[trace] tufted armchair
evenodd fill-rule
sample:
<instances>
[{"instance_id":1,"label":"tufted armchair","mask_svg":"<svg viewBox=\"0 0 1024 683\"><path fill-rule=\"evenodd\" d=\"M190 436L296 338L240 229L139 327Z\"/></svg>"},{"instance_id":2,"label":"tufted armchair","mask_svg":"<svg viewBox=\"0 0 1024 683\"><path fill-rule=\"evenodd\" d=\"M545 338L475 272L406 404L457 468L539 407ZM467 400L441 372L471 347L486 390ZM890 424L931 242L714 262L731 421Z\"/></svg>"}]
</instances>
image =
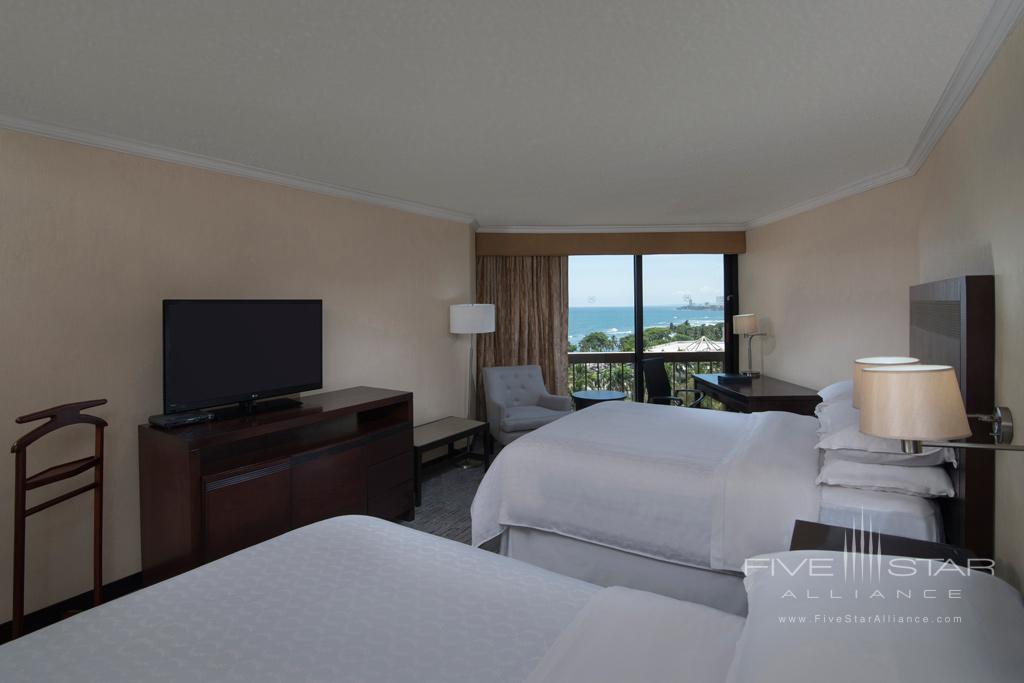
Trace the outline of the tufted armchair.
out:
<instances>
[{"instance_id":1,"label":"tufted armchair","mask_svg":"<svg viewBox=\"0 0 1024 683\"><path fill-rule=\"evenodd\" d=\"M523 435L570 413L572 400L567 396L557 396L549 394L544 384L541 368L536 365L523 366L491 367L483 368L483 382L486 400L487 416L491 434L500 444L506 444Z\"/></svg>"}]
</instances>

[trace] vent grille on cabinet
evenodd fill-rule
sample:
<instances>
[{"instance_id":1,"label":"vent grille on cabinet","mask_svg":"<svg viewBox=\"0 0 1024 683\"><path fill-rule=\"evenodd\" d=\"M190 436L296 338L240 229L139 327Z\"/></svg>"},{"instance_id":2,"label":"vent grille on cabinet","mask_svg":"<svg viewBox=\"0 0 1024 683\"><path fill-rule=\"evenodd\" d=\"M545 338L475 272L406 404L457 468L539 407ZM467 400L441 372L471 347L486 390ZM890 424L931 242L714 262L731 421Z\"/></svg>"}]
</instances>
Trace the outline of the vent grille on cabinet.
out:
<instances>
[{"instance_id":1,"label":"vent grille on cabinet","mask_svg":"<svg viewBox=\"0 0 1024 683\"><path fill-rule=\"evenodd\" d=\"M212 492L230 486L242 483L290 469L290 464L287 460L275 465L212 481L205 485L206 492Z\"/></svg>"}]
</instances>

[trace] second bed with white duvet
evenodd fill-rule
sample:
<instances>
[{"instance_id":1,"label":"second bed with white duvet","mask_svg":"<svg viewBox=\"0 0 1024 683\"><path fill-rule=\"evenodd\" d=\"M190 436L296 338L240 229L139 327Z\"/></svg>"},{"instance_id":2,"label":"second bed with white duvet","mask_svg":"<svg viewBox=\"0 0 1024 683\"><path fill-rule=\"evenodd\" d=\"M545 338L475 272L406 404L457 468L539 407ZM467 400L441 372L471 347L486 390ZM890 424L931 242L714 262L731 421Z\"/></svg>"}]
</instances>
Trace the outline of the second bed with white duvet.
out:
<instances>
[{"instance_id":1,"label":"second bed with white duvet","mask_svg":"<svg viewBox=\"0 0 1024 683\"><path fill-rule=\"evenodd\" d=\"M581 410L517 440L504 449L484 478L472 506L473 543L478 546L500 536L502 551L510 556L604 585L624 585L690 599L703 594L706 604L742 614L746 609L738 575L745 557L787 549L795 519L819 520L850 527L858 510L866 511L874 530L937 541L942 529L933 502L904 496L852 490L823 492L815 482L819 469L817 418L779 412L743 414L616 401Z\"/></svg>"}]
</instances>

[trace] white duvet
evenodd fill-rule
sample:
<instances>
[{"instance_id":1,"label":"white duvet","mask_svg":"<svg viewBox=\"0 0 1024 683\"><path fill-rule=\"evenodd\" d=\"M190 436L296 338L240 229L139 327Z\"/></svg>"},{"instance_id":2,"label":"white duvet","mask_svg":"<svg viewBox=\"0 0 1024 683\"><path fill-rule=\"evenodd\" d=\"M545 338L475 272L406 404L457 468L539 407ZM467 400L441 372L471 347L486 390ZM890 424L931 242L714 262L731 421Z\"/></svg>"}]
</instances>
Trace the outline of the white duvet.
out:
<instances>
[{"instance_id":1,"label":"white duvet","mask_svg":"<svg viewBox=\"0 0 1024 683\"><path fill-rule=\"evenodd\" d=\"M743 618L705 606L620 587L610 587L595 593L574 620L549 649L526 683L621 683L627 681L697 681L711 683L725 681L744 622Z\"/></svg>"},{"instance_id":2,"label":"white duvet","mask_svg":"<svg viewBox=\"0 0 1024 683\"><path fill-rule=\"evenodd\" d=\"M1019 593L997 578L938 571L938 562L912 576L875 573L869 585L891 596L885 603L841 573L845 555L815 551L760 558L747 582L751 613L747 620L711 608L624 588L602 588L380 520L353 516L322 521L244 550L0 646L0 682L98 682L143 681L264 682L555 683L682 680L715 683L834 681L850 682L1017 681L1024 666L1024 610ZM886 623L865 625L843 621L846 614L886 616ZM889 614L930 618L929 623L893 624ZM958 590L957 599L926 598L925 589L947 596ZM892 601L897 590L913 593L914 600ZM960 617L959 623L935 623L938 617ZM875 557L878 569L894 559ZM818 569L799 571L813 558ZM785 570L772 570L774 561L785 562ZM828 560L835 573L820 570Z\"/></svg>"},{"instance_id":3,"label":"white duvet","mask_svg":"<svg viewBox=\"0 0 1024 683\"><path fill-rule=\"evenodd\" d=\"M315 523L228 556L0 646L0 683L180 683L188 681L207 683L522 683L598 587L378 519L350 515Z\"/></svg>"},{"instance_id":4,"label":"white duvet","mask_svg":"<svg viewBox=\"0 0 1024 683\"><path fill-rule=\"evenodd\" d=\"M501 452L482 482L472 506L473 542L475 546L499 535L509 525L547 531L670 562L713 569L739 571L746 557L787 548L794 519L817 520L820 494L814 482L818 471L816 418L778 412L744 414L612 401L579 411L516 440Z\"/></svg>"}]
</instances>

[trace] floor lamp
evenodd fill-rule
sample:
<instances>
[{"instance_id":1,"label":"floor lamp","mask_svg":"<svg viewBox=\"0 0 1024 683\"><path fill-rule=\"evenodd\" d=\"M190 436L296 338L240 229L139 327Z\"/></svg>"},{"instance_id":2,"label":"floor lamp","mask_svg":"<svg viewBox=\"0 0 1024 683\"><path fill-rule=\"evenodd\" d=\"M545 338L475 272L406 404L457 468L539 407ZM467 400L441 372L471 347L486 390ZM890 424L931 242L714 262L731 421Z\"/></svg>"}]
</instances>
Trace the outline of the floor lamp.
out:
<instances>
[{"instance_id":1,"label":"floor lamp","mask_svg":"<svg viewBox=\"0 0 1024 683\"><path fill-rule=\"evenodd\" d=\"M476 377L474 357L475 347L475 335L495 332L495 306L491 304L457 304L450 306L450 330L451 334L470 335L469 367L470 389L468 394L469 400L469 410L468 414L472 419L476 386ZM468 459L461 464L465 466L466 462L475 462Z\"/></svg>"}]
</instances>

